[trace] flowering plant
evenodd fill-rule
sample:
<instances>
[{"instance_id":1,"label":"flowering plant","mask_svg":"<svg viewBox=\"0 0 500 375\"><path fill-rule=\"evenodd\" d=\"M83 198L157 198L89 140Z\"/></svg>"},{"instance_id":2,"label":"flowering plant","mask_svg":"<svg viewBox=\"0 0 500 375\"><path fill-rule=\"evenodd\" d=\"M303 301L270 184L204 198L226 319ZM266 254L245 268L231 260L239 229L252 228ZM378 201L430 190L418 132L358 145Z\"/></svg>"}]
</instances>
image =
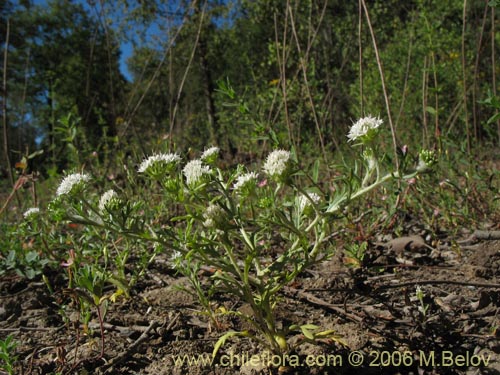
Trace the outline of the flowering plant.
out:
<instances>
[{"instance_id":1,"label":"flowering plant","mask_svg":"<svg viewBox=\"0 0 500 375\"><path fill-rule=\"evenodd\" d=\"M143 177L160 183L168 211L177 213L159 226L148 223L138 208L148 206L137 201L133 204L113 190L106 191L100 198L90 201L81 193L91 177L81 174L64 179L57 191L58 196L66 194L74 198L67 200L66 218L117 233L135 241L155 244L154 249L172 249L171 264L179 272L187 276L193 289L214 326L220 330L219 314L235 315L248 323L252 328L244 331L230 331L223 335L214 347L214 356L227 339L234 336L250 337L274 353L284 353L291 349L287 337L294 331L302 332L305 341L316 338L336 338L330 330L314 334L308 329L311 325L284 327L275 314L280 291L306 270L330 257L334 251L332 240L332 224L343 206L392 179L410 179L423 170L423 162L428 168L433 160L431 151L421 152L418 167L406 173L394 169L382 175L377 148L373 145L383 121L369 116L353 124L348 136L350 140L358 140L365 148L361 155L362 169L356 166L345 180L345 188L326 194L318 183L318 169L311 175L297 164L293 153L281 149L272 151L267 157L260 170L249 171L243 166L227 171L217 167L218 147L210 147L197 159L189 161L180 170L181 158L178 154L156 154L144 160L137 170ZM213 293L227 293L250 309L229 311L215 304ZM200 268L210 273L208 290L200 281Z\"/></svg>"}]
</instances>

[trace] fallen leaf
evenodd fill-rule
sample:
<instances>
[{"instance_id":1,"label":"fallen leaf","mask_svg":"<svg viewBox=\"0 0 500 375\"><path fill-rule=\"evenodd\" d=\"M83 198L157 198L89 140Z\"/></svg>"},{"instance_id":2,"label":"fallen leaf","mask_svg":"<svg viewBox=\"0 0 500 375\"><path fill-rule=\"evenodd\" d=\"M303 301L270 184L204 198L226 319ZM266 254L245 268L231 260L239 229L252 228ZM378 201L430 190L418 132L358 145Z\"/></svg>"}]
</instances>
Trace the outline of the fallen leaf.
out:
<instances>
[{"instance_id":1,"label":"fallen leaf","mask_svg":"<svg viewBox=\"0 0 500 375\"><path fill-rule=\"evenodd\" d=\"M395 253L400 254L404 252L405 250L410 251L414 251L422 249L428 247L424 240L421 236L416 235L414 236L408 236L396 238L387 242L385 245L386 248L394 251Z\"/></svg>"}]
</instances>

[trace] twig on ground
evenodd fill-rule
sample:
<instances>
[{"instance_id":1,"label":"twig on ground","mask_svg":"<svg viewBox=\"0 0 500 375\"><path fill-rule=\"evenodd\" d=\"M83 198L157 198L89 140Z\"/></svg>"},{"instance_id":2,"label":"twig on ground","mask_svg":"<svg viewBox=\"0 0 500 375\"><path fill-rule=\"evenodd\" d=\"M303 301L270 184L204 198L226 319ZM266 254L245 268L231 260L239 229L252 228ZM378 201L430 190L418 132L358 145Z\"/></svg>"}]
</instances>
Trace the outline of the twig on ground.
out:
<instances>
[{"instance_id":1,"label":"twig on ground","mask_svg":"<svg viewBox=\"0 0 500 375\"><path fill-rule=\"evenodd\" d=\"M129 336L137 332L144 332L149 329L149 325L147 326L138 325L126 326L120 326L107 323L103 323L103 327L105 330L112 331L116 331L120 333L120 335L127 336ZM87 326L91 329L99 329L99 323L90 322Z\"/></svg>"},{"instance_id":2,"label":"twig on ground","mask_svg":"<svg viewBox=\"0 0 500 375\"><path fill-rule=\"evenodd\" d=\"M496 283L486 283L466 282L447 280L422 280L418 281L412 281L394 284L387 284L374 288L374 291L397 288L412 286L421 285L430 285L445 284L452 285L469 286L483 288L500 288L500 284Z\"/></svg>"},{"instance_id":3,"label":"twig on ground","mask_svg":"<svg viewBox=\"0 0 500 375\"><path fill-rule=\"evenodd\" d=\"M466 239L461 241L457 241L457 244L461 245L469 245L474 243L478 241L479 240L500 240L500 230L487 231L485 230L476 230Z\"/></svg>"},{"instance_id":4,"label":"twig on ground","mask_svg":"<svg viewBox=\"0 0 500 375\"><path fill-rule=\"evenodd\" d=\"M319 298L310 293L305 292L294 288L289 287L285 287L283 291L293 297L297 296L297 297L310 303L316 305L326 308L335 312L343 316L352 321L359 323L363 321L363 318L353 314L349 313L343 309L338 307Z\"/></svg>"},{"instance_id":5,"label":"twig on ground","mask_svg":"<svg viewBox=\"0 0 500 375\"><path fill-rule=\"evenodd\" d=\"M108 363L103 366L106 370L105 369L104 373L109 373L113 371L113 366L114 366L120 363L133 353L140 344L145 341L151 331L155 329L158 325L157 321L152 321L146 330L141 334L139 338L135 341L124 351L119 355L110 360Z\"/></svg>"},{"instance_id":6,"label":"twig on ground","mask_svg":"<svg viewBox=\"0 0 500 375\"><path fill-rule=\"evenodd\" d=\"M158 322L152 321L148 327L143 331L139 338L132 343L127 349L117 356L112 359L107 363L103 366L104 374L113 372L113 367L120 363L133 354L139 345L148 338L149 333L158 327ZM170 330L174 325L180 316L179 312L169 323L165 330L166 331Z\"/></svg>"},{"instance_id":7,"label":"twig on ground","mask_svg":"<svg viewBox=\"0 0 500 375\"><path fill-rule=\"evenodd\" d=\"M18 332L39 331L56 331L60 330L66 326L64 325L57 327L27 327L7 328L0 328L0 332Z\"/></svg>"}]
</instances>

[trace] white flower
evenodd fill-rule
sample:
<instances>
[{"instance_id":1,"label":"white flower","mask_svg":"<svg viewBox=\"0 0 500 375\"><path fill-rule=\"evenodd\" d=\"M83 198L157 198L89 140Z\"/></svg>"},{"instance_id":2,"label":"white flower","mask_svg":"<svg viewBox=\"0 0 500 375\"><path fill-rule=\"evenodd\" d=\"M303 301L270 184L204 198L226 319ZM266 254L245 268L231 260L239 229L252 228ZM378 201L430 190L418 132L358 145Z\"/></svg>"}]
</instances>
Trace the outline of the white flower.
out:
<instances>
[{"instance_id":1,"label":"white flower","mask_svg":"<svg viewBox=\"0 0 500 375\"><path fill-rule=\"evenodd\" d=\"M224 220L225 213L223 209L219 206L214 204L210 204L207 208L205 212L203 213L203 217L205 220L203 224L206 227L210 228L214 228L220 225Z\"/></svg>"},{"instance_id":2,"label":"white flower","mask_svg":"<svg viewBox=\"0 0 500 375\"><path fill-rule=\"evenodd\" d=\"M308 193L309 199L306 195L302 194L298 197L298 204L299 210L301 213L309 207L311 206L311 201L315 203L313 204L317 204L320 202L321 198L317 193L311 192L312 193Z\"/></svg>"},{"instance_id":3,"label":"white flower","mask_svg":"<svg viewBox=\"0 0 500 375\"><path fill-rule=\"evenodd\" d=\"M74 173L65 177L60 184L56 192L56 196L60 196L68 194L72 191L74 187L78 185L82 185L90 180L90 176L87 174Z\"/></svg>"},{"instance_id":4,"label":"white flower","mask_svg":"<svg viewBox=\"0 0 500 375\"><path fill-rule=\"evenodd\" d=\"M161 154L155 154L142 161L138 169L138 173L143 173L147 171L151 167L156 164L170 165L178 163L181 159L179 155L171 153L165 154L159 153Z\"/></svg>"},{"instance_id":5,"label":"white flower","mask_svg":"<svg viewBox=\"0 0 500 375\"><path fill-rule=\"evenodd\" d=\"M218 147L217 147L214 146L207 149L203 152L201 156L201 160L205 160L210 159L218 154L220 150Z\"/></svg>"},{"instance_id":6,"label":"white flower","mask_svg":"<svg viewBox=\"0 0 500 375\"><path fill-rule=\"evenodd\" d=\"M180 251L176 250L171 254L169 261L170 264L173 269L178 269L181 265L183 261L183 255Z\"/></svg>"},{"instance_id":7,"label":"white flower","mask_svg":"<svg viewBox=\"0 0 500 375\"><path fill-rule=\"evenodd\" d=\"M423 290L420 286L421 285L417 285L416 288L416 296L419 301L422 301L425 296L425 294Z\"/></svg>"},{"instance_id":8,"label":"white flower","mask_svg":"<svg viewBox=\"0 0 500 375\"><path fill-rule=\"evenodd\" d=\"M118 200L118 198L117 194L114 190L110 189L103 194L100 199L99 202L98 206L101 213L105 212L107 206L114 200Z\"/></svg>"},{"instance_id":9,"label":"white flower","mask_svg":"<svg viewBox=\"0 0 500 375\"><path fill-rule=\"evenodd\" d=\"M38 215L40 213L40 209L36 207L32 207L34 208L29 208L29 209L25 211L23 215L26 220L32 216Z\"/></svg>"},{"instance_id":10,"label":"white flower","mask_svg":"<svg viewBox=\"0 0 500 375\"><path fill-rule=\"evenodd\" d=\"M186 184L191 185L198 183L202 179L205 174L210 174L211 170L209 166L204 166L201 160L196 159L191 161L186 164L183 170L183 174L184 174L186 178Z\"/></svg>"},{"instance_id":11,"label":"white flower","mask_svg":"<svg viewBox=\"0 0 500 375\"><path fill-rule=\"evenodd\" d=\"M233 187L234 191L239 191L245 188L246 186L251 187L251 184L255 185L255 183L259 175L255 172L251 172L238 176L237 180Z\"/></svg>"},{"instance_id":12,"label":"white flower","mask_svg":"<svg viewBox=\"0 0 500 375\"><path fill-rule=\"evenodd\" d=\"M170 258L170 262L174 265L176 265L178 261L182 259L183 257L182 253L180 251L176 250L171 254Z\"/></svg>"},{"instance_id":13,"label":"white flower","mask_svg":"<svg viewBox=\"0 0 500 375\"><path fill-rule=\"evenodd\" d=\"M374 135L377 128L384 122L379 118L377 118L370 116L359 119L356 123L355 122L352 126L348 135L347 136L351 142L360 138L366 138L371 139Z\"/></svg>"},{"instance_id":14,"label":"white flower","mask_svg":"<svg viewBox=\"0 0 500 375\"><path fill-rule=\"evenodd\" d=\"M281 177L285 172L287 168L290 157L290 152L283 150L275 150L269 154L263 167L264 172L271 177Z\"/></svg>"}]
</instances>

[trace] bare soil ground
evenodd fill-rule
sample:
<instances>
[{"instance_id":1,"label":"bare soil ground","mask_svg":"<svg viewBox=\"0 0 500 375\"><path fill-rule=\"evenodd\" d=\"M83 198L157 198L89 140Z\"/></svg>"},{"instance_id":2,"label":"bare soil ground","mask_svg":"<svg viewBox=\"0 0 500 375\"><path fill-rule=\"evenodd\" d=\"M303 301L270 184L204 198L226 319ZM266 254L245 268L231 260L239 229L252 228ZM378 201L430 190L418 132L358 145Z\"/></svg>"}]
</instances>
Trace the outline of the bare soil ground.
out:
<instances>
[{"instance_id":1,"label":"bare soil ground","mask_svg":"<svg viewBox=\"0 0 500 375\"><path fill-rule=\"evenodd\" d=\"M99 359L101 340L98 319L93 319L87 333L78 324L78 311L60 291L51 294L42 280L30 281L14 277L0 279L0 338L11 334L18 343L16 373L23 374L178 374L385 374L500 374L500 279L500 241L490 234L498 234L498 227L491 226L488 232L466 233L452 239L444 235L437 241L431 242L423 232L396 239L386 236L373 240L366 253L363 267L355 270L345 266L342 249L329 261L303 275L283 292L277 311L283 325L312 323L326 329L333 329L344 343L326 340L318 345L305 344L292 350L287 358L272 357L256 344L245 339L234 339L225 344L211 363L188 363L188 360L209 361L215 343L222 333L209 326L194 297L176 287L186 285L186 280L174 272L160 256L129 297L110 305L105 318L105 356ZM227 296L218 295L215 303L230 309L244 309ZM229 331L248 328L235 318L226 317L223 322ZM428 308L424 317L415 293L418 284L423 291ZM55 286L63 283L56 274L48 276ZM63 321L59 310L64 307L68 321ZM292 345L301 337L295 336L287 341Z\"/></svg>"}]
</instances>

